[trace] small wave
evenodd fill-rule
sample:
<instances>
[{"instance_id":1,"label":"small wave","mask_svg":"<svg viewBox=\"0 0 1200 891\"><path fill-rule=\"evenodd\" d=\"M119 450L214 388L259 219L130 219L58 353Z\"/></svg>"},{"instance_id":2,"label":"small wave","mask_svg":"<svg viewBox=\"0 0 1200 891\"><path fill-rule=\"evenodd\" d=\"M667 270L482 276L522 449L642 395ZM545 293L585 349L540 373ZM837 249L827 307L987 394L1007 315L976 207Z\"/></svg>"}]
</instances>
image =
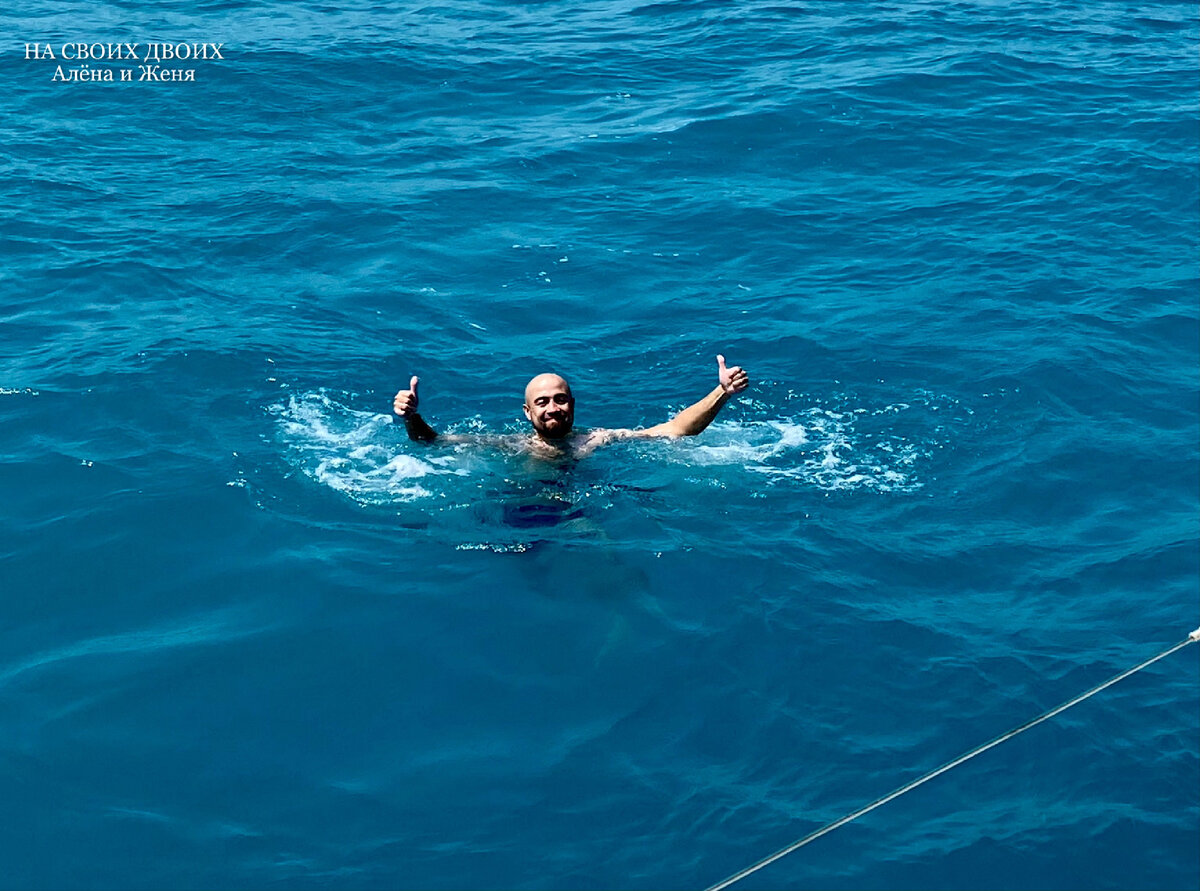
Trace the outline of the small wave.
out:
<instances>
[{"instance_id":1,"label":"small wave","mask_svg":"<svg viewBox=\"0 0 1200 891\"><path fill-rule=\"evenodd\" d=\"M0 666L0 688L23 676L85 657L102 656L117 656L133 653L150 653L168 649L181 648L220 643L261 633L265 628L255 624L245 609L230 608L157 626L76 641L30 655L22 661Z\"/></svg>"}]
</instances>

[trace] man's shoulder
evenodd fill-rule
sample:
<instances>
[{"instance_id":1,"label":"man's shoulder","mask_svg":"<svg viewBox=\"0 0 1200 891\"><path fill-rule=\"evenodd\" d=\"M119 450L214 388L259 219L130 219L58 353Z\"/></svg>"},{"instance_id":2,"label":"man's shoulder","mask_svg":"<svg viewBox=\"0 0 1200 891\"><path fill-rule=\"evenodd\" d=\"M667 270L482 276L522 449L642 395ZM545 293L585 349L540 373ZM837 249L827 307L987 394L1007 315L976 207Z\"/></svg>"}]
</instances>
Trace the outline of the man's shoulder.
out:
<instances>
[{"instance_id":1,"label":"man's shoulder","mask_svg":"<svg viewBox=\"0 0 1200 891\"><path fill-rule=\"evenodd\" d=\"M459 432L449 432L438 435L437 441L445 444L472 445L504 449L517 450L527 442L528 438L525 434L517 433Z\"/></svg>"},{"instance_id":2,"label":"man's shoulder","mask_svg":"<svg viewBox=\"0 0 1200 891\"><path fill-rule=\"evenodd\" d=\"M586 431L580 431L576 447L579 452L583 454L589 453L600 447L613 443L626 440L649 438L659 435L649 430L625 428L596 428Z\"/></svg>"},{"instance_id":3,"label":"man's shoulder","mask_svg":"<svg viewBox=\"0 0 1200 891\"><path fill-rule=\"evenodd\" d=\"M593 447L623 440L636 439L647 439L669 437L677 435L672 429L670 423L666 423L647 428L597 428L586 433L588 443Z\"/></svg>"},{"instance_id":4,"label":"man's shoulder","mask_svg":"<svg viewBox=\"0 0 1200 891\"><path fill-rule=\"evenodd\" d=\"M579 432L582 445L594 447L623 439L627 439L636 435L637 431L624 428L595 428Z\"/></svg>"}]
</instances>

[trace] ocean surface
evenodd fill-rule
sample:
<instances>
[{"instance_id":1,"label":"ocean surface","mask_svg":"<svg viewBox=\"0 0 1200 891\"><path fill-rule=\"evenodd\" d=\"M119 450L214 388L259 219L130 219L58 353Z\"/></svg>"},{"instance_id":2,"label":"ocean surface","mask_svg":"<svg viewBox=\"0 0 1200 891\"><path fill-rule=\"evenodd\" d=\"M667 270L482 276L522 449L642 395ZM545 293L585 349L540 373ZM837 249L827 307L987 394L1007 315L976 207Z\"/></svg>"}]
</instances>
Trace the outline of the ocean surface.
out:
<instances>
[{"instance_id":1,"label":"ocean surface","mask_svg":"<svg viewBox=\"0 0 1200 891\"><path fill-rule=\"evenodd\" d=\"M2 13L0 124L0 888L700 889L1184 639L1200 622L1200 27L1196 2L834 2L566 0L75 2L32 0ZM1197 889L1200 879L1200 646L1190 646L760 871L737 887L787 889ZM411 443L389 416L392 395L419 374L423 414L441 431L519 433L524 382L549 369L571 379L584 427L656 425L715 386L717 352L749 370L752 385L697 439L619 443L580 460L549 461L483 444ZM152 42L188 59L143 59Z\"/></svg>"}]
</instances>

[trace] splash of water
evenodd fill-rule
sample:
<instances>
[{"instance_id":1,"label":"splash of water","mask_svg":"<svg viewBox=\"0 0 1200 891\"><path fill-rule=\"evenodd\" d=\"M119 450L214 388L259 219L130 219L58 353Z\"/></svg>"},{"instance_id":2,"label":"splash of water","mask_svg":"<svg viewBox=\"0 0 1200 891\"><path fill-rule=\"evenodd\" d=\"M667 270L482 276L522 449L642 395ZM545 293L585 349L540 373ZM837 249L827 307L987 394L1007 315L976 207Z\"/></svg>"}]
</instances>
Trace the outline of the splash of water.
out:
<instances>
[{"instance_id":1,"label":"splash of water","mask_svg":"<svg viewBox=\"0 0 1200 891\"><path fill-rule=\"evenodd\" d=\"M919 392L912 402L891 402L880 408L810 406L796 409L789 417L766 420L718 421L698 440L620 442L609 448L661 469L680 467L717 473L719 468L741 469L765 479L768 486L789 485L824 491L911 492L922 487L923 473L946 434L933 419L947 398ZM288 462L317 483L341 493L362 505L387 505L438 499L440 510L449 505L466 506L499 481L511 483L512 457L483 444L461 443L437 449L414 449L386 414L357 410L324 391L292 395L287 402L270 408ZM573 494L582 498L601 493L603 482L596 482ZM477 432L478 422L466 422L458 432Z\"/></svg>"},{"instance_id":2,"label":"splash of water","mask_svg":"<svg viewBox=\"0 0 1200 891\"><path fill-rule=\"evenodd\" d=\"M284 444L288 461L316 482L342 493L362 504L385 504L429 497L434 493L421 482L427 477L468 475L470 471L452 454L415 456L404 451L403 438L398 436L389 415L353 409L333 399L325 391L291 396L286 404L273 406L269 410L276 419L280 441Z\"/></svg>"}]
</instances>

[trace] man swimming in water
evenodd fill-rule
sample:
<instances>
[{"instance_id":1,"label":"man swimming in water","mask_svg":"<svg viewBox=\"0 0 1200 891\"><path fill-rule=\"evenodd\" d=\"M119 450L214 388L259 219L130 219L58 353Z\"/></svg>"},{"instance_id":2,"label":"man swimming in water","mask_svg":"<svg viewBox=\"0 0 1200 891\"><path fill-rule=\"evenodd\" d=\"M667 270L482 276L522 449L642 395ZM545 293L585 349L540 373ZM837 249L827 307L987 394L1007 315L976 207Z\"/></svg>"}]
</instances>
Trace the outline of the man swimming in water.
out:
<instances>
[{"instance_id":1,"label":"man swimming in water","mask_svg":"<svg viewBox=\"0 0 1200 891\"><path fill-rule=\"evenodd\" d=\"M575 401L568 382L556 373L538 374L526 385L523 410L535 431L529 442L535 451L556 455L566 449L577 454L587 454L602 445L622 439L689 436L698 434L710 424L730 397L747 389L748 375L740 366L726 367L724 356L717 355L718 385L702 399L681 411L664 423L643 429L598 429L584 432L574 430ZM463 435L439 435L418 413L418 376L412 376L409 389L399 391L394 398L393 410L398 419L403 420L410 440L428 442L438 439L460 442L477 438Z\"/></svg>"}]
</instances>

